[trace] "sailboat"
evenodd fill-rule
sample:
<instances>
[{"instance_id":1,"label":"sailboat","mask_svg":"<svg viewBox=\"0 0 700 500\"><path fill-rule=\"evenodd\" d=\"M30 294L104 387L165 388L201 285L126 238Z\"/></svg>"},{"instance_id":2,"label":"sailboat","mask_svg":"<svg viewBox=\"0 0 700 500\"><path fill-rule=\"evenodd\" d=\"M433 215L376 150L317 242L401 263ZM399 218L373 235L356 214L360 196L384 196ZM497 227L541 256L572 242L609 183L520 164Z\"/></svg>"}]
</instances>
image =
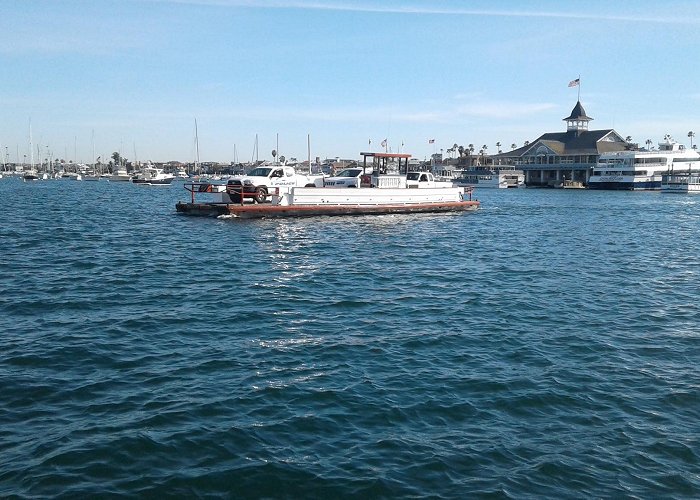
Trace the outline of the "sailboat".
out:
<instances>
[{"instance_id":1,"label":"sailboat","mask_svg":"<svg viewBox=\"0 0 700 500\"><path fill-rule=\"evenodd\" d=\"M81 178L85 181L99 181L100 177L96 170L95 156L94 137L94 129L92 132L92 155L93 161L92 166L92 170L85 173Z\"/></svg>"},{"instance_id":2,"label":"sailboat","mask_svg":"<svg viewBox=\"0 0 700 500\"><path fill-rule=\"evenodd\" d=\"M201 170L199 153L198 132L197 122L196 117L194 121L195 125L195 139L194 137L195 152L194 169L193 174L195 178L201 180L203 176Z\"/></svg>"},{"instance_id":3,"label":"sailboat","mask_svg":"<svg viewBox=\"0 0 700 500\"><path fill-rule=\"evenodd\" d=\"M34 164L33 146L32 142L32 138L31 119L29 125L29 140L30 158L31 166L30 170L24 173L23 178L26 181L39 180L38 172L36 170Z\"/></svg>"}]
</instances>

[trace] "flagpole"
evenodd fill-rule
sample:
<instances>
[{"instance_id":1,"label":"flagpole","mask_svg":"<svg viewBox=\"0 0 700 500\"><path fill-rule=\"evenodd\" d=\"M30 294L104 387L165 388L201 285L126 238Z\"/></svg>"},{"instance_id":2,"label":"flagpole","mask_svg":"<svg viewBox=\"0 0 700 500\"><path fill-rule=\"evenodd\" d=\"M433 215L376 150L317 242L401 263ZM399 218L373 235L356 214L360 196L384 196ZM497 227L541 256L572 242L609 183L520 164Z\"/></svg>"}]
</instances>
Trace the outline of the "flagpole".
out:
<instances>
[{"instance_id":1,"label":"flagpole","mask_svg":"<svg viewBox=\"0 0 700 500\"><path fill-rule=\"evenodd\" d=\"M580 75L579 73L578 80L578 94L577 101L581 102L580 101L580 96L581 84Z\"/></svg>"}]
</instances>

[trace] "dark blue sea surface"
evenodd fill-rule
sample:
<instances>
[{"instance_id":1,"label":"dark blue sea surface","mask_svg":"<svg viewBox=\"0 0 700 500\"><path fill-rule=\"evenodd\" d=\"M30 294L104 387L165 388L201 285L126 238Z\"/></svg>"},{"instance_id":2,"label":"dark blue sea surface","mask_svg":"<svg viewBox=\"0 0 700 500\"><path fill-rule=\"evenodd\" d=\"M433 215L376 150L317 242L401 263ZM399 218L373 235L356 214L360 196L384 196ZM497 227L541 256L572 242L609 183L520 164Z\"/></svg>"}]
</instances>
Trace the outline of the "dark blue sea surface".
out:
<instances>
[{"instance_id":1,"label":"dark blue sea surface","mask_svg":"<svg viewBox=\"0 0 700 500\"><path fill-rule=\"evenodd\" d=\"M699 498L700 486L700 197L643 192L608 192L522 189L476 191L483 207L477 213L242 221L195 218L175 214L175 201L188 199L181 185L159 188L107 182L43 181L29 183L1 178L0 255L0 497L182 496L189 497Z\"/></svg>"}]
</instances>

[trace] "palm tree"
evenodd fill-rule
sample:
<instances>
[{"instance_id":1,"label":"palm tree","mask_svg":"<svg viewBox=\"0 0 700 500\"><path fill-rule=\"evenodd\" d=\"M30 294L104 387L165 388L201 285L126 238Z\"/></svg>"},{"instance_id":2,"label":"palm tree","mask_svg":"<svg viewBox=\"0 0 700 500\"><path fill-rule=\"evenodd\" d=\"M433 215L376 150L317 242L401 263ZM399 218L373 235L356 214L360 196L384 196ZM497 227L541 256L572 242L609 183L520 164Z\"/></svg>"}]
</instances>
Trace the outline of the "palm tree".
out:
<instances>
[{"instance_id":1,"label":"palm tree","mask_svg":"<svg viewBox=\"0 0 700 500\"><path fill-rule=\"evenodd\" d=\"M485 156L487 148L487 145L483 145L481 150L482 158L482 164L485 165Z\"/></svg>"},{"instance_id":2,"label":"palm tree","mask_svg":"<svg viewBox=\"0 0 700 500\"><path fill-rule=\"evenodd\" d=\"M651 150L652 141L651 139L647 139L645 142L646 146L647 144L647 149L650 150Z\"/></svg>"},{"instance_id":3,"label":"palm tree","mask_svg":"<svg viewBox=\"0 0 700 500\"><path fill-rule=\"evenodd\" d=\"M459 157L461 158L463 156L464 152L464 147L460 145L461 146L458 146Z\"/></svg>"},{"instance_id":4,"label":"palm tree","mask_svg":"<svg viewBox=\"0 0 700 500\"><path fill-rule=\"evenodd\" d=\"M502 153L500 140L499 142L496 142L497 149L499 154Z\"/></svg>"},{"instance_id":5,"label":"palm tree","mask_svg":"<svg viewBox=\"0 0 700 500\"><path fill-rule=\"evenodd\" d=\"M687 134L690 139L691 149L693 149L693 138L695 137L695 133L693 131L689 131L688 134Z\"/></svg>"},{"instance_id":6,"label":"palm tree","mask_svg":"<svg viewBox=\"0 0 700 500\"><path fill-rule=\"evenodd\" d=\"M516 143L512 143L511 146L511 150L515 150L517 148L517 144Z\"/></svg>"},{"instance_id":7,"label":"palm tree","mask_svg":"<svg viewBox=\"0 0 700 500\"><path fill-rule=\"evenodd\" d=\"M627 137L626 135L625 142L630 143L632 142L632 137L628 135Z\"/></svg>"},{"instance_id":8,"label":"palm tree","mask_svg":"<svg viewBox=\"0 0 700 500\"><path fill-rule=\"evenodd\" d=\"M530 142L527 140L524 142L524 146L529 146Z\"/></svg>"}]
</instances>

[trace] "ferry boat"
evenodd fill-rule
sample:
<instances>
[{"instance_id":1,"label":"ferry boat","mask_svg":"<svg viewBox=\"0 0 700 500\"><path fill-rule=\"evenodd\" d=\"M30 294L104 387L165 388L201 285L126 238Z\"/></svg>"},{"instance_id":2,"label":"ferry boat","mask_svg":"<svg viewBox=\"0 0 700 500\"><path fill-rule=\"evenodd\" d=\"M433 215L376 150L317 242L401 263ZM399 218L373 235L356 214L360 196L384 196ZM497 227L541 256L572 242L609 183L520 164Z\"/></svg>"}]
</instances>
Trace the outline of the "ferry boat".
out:
<instances>
[{"instance_id":1,"label":"ferry boat","mask_svg":"<svg viewBox=\"0 0 700 500\"><path fill-rule=\"evenodd\" d=\"M209 184L205 183L187 183L184 188L191 193L191 202L177 202L175 211L189 215L249 218L289 217L328 215L354 215L441 212L476 210L480 202L471 199L471 188L453 186L452 182L441 182L426 174L426 179L407 179L412 172L407 172L410 154L388 153L361 153L364 159L362 168L369 173L368 158L372 161L371 174L363 174L357 187L353 189L339 189L335 187L310 187L304 176L289 185L277 185L272 192L267 186ZM203 203L195 202L195 195L199 193L209 193L210 201ZM271 194L271 202L261 202L256 193L264 191ZM389 167L391 163L398 164L398 172L390 172Z\"/></svg>"},{"instance_id":2,"label":"ferry boat","mask_svg":"<svg viewBox=\"0 0 700 500\"><path fill-rule=\"evenodd\" d=\"M700 155L697 151L686 149L684 145L678 143L666 134L657 151L648 151L630 150L606 153L601 155L588 181L588 189L633 190L661 190L662 184L662 176L668 172L687 171L700 168Z\"/></svg>"},{"instance_id":3,"label":"ferry boat","mask_svg":"<svg viewBox=\"0 0 700 500\"><path fill-rule=\"evenodd\" d=\"M510 188L515 188L524 187L525 183L524 171L507 167L505 168L476 168L464 170L456 177L454 178L453 183L457 186L467 187Z\"/></svg>"}]
</instances>

